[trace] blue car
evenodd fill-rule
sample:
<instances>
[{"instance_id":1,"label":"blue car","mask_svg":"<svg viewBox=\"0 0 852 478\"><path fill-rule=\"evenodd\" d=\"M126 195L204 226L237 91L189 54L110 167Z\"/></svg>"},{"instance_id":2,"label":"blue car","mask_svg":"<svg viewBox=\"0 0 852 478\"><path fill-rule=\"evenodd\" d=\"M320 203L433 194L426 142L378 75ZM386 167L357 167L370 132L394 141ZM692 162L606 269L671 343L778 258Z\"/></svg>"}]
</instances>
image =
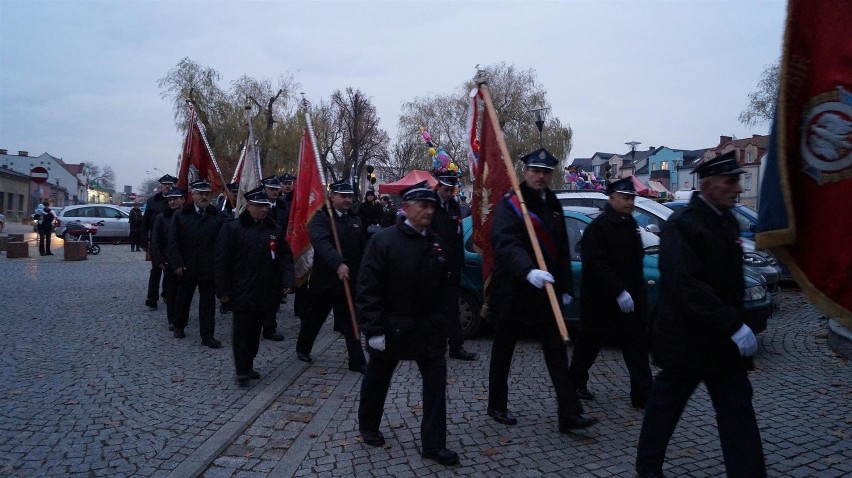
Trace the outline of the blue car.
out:
<instances>
[{"instance_id":1,"label":"blue car","mask_svg":"<svg viewBox=\"0 0 852 478\"><path fill-rule=\"evenodd\" d=\"M488 325L488 318L483 318L480 314L483 302L483 286L481 262L481 256L474 248L472 237L472 216L462 221L465 262L462 273L460 299L460 321L464 337L474 337L483 327ZM596 208L580 207L571 207L562 209L571 245L575 300L567 307L563 308L563 315L569 327L579 322L580 303L583 294L580 289L582 266L579 243L584 230L589 223L602 212ZM744 267L746 320L755 333L765 330L767 321L772 312L772 299L763 276L749 267ZM653 317L659 297L659 269L658 265L659 237L646 231L641 231L645 253L643 262L649 308Z\"/></svg>"}]
</instances>

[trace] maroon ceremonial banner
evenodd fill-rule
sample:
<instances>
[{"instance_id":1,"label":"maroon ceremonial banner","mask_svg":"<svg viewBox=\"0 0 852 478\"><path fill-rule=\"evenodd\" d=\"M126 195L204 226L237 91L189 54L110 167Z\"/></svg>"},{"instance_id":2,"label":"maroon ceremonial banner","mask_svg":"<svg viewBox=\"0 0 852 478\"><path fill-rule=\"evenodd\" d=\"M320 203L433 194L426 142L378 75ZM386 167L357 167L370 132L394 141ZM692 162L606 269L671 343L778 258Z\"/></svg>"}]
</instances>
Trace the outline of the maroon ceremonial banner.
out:
<instances>
[{"instance_id":1,"label":"maroon ceremonial banner","mask_svg":"<svg viewBox=\"0 0 852 478\"><path fill-rule=\"evenodd\" d=\"M294 192L291 207L286 239L292 250L297 284L300 286L309 280L313 262L313 252L308 231L308 224L324 203L324 192L314 151L308 129L305 129L300 148L300 158Z\"/></svg>"},{"instance_id":2,"label":"maroon ceremonial banner","mask_svg":"<svg viewBox=\"0 0 852 478\"><path fill-rule=\"evenodd\" d=\"M852 249L849 239L852 221L852 76L852 2L845 0L790 0L781 69L781 81L773 137L769 149L761 191L757 246L771 248L789 268L802 289L819 308L836 317L852 317Z\"/></svg>"},{"instance_id":3,"label":"maroon ceremonial banner","mask_svg":"<svg viewBox=\"0 0 852 478\"><path fill-rule=\"evenodd\" d=\"M223 182L217 165L208 144L203 127L198 120L194 107L190 105L190 116L178 173L178 180L176 186L186 191L189 184L198 180L204 180L210 183L214 193L223 189ZM190 195L187 201L191 201Z\"/></svg>"}]
</instances>

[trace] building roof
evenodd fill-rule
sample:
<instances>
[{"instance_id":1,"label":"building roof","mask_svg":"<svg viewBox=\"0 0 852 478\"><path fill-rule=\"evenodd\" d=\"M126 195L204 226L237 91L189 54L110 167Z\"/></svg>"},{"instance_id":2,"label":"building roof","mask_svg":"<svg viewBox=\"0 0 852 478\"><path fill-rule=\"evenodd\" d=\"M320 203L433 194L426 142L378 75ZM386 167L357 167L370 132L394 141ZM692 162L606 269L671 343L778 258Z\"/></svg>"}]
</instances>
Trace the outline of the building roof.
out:
<instances>
[{"instance_id":1,"label":"building roof","mask_svg":"<svg viewBox=\"0 0 852 478\"><path fill-rule=\"evenodd\" d=\"M592 167L592 158L574 158L570 165L585 170L590 170Z\"/></svg>"}]
</instances>

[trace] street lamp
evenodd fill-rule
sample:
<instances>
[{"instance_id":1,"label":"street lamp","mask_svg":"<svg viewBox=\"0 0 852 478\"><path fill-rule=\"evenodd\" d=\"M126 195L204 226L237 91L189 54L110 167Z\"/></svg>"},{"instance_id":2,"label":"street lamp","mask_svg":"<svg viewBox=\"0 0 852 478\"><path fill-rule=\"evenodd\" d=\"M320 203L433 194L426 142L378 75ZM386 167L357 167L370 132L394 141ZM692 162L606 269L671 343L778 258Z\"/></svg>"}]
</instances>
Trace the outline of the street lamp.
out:
<instances>
[{"instance_id":1,"label":"street lamp","mask_svg":"<svg viewBox=\"0 0 852 478\"><path fill-rule=\"evenodd\" d=\"M548 107L538 107L527 111L535 114L536 119L535 124L539 132L539 144L540 148L543 148L543 126L545 122L544 117L545 112L551 108Z\"/></svg>"}]
</instances>

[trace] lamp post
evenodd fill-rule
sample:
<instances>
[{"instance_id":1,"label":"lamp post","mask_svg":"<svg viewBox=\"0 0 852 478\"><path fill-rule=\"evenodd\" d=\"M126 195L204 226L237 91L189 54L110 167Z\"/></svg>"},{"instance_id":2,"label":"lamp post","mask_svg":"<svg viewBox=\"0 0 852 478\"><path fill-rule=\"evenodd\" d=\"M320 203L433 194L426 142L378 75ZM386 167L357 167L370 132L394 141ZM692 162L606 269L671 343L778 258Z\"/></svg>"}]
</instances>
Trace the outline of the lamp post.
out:
<instances>
[{"instance_id":1,"label":"lamp post","mask_svg":"<svg viewBox=\"0 0 852 478\"><path fill-rule=\"evenodd\" d=\"M527 111L534 114L536 119L535 124L539 132L539 147L543 149L543 127L545 122L544 119L545 112L551 108L548 107L538 107Z\"/></svg>"}]
</instances>

